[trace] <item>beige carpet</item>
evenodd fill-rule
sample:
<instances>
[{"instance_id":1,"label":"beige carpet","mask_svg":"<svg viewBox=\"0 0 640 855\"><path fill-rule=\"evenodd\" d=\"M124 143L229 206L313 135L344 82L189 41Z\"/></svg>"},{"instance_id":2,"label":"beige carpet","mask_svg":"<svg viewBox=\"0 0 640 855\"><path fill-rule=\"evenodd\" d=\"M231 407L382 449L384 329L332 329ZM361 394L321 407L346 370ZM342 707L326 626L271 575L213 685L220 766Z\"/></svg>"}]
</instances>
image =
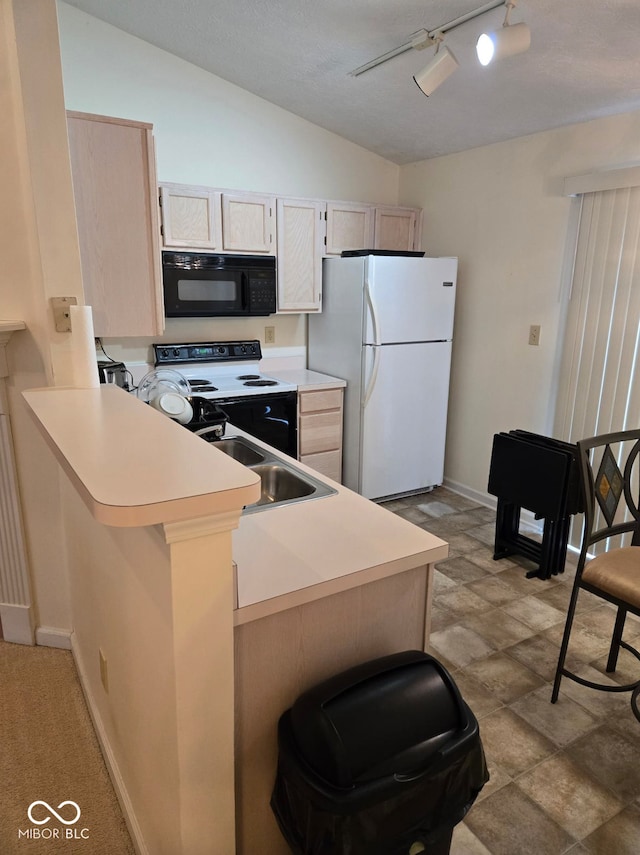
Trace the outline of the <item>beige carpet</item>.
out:
<instances>
[{"instance_id":1,"label":"beige carpet","mask_svg":"<svg viewBox=\"0 0 640 855\"><path fill-rule=\"evenodd\" d=\"M57 855L61 853L83 853L87 855L133 855L134 851L97 742L70 651L40 647L29 647L0 641L0 852L4 855ZM71 825L78 812L72 804L57 808L64 801L75 802L81 812L80 818ZM32 823L28 815L29 807L36 801L46 802L31 809ZM63 823L47 808L51 807L67 824Z\"/></svg>"}]
</instances>

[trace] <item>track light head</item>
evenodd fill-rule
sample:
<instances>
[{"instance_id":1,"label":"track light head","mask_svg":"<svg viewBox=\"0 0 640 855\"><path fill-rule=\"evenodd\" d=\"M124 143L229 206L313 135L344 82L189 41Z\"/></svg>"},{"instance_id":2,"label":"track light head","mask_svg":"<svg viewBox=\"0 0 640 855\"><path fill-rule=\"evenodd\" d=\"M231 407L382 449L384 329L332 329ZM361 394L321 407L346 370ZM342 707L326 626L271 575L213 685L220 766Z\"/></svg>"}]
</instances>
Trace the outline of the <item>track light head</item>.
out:
<instances>
[{"instance_id":1,"label":"track light head","mask_svg":"<svg viewBox=\"0 0 640 855\"><path fill-rule=\"evenodd\" d=\"M425 68L413 77L414 80L420 89L426 96L430 96L451 74L457 70L459 64L451 51L448 48L444 47L437 50L435 55Z\"/></svg>"},{"instance_id":2,"label":"track light head","mask_svg":"<svg viewBox=\"0 0 640 855\"><path fill-rule=\"evenodd\" d=\"M478 38L476 49L479 62L484 66L495 60L525 52L530 46L530 29L525 22L512 25L505 25L499 30L488 33L484 33Z\"/></svg>"}]
</instances>

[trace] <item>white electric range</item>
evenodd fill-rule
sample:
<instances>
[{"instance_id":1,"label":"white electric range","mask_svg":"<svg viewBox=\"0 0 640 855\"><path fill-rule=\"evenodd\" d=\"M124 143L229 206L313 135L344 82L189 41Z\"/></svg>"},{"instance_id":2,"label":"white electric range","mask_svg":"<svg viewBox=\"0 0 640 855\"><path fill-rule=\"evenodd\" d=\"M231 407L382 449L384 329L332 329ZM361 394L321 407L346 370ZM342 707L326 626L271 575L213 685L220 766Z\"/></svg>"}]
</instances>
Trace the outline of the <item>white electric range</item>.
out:
<instances>
[{"instance_id":1,"label":"white electric range","mask_svg":"<svg viewBox=\"0 0 640 855\"><path fill-rule=\"evenodd\" d=\"M171 368L179 372L190 382L195 418L186 426L207 439L217 438L213 429L209 432L207 428L214 418L213 408L207 407L206 402L211 401L228 416L229 422L293 457L297 456L297 386L260 373L259 363L262 356L259 341L207 342L176 344L154 344L155 368Z\"/></svg>"}]
</instances>

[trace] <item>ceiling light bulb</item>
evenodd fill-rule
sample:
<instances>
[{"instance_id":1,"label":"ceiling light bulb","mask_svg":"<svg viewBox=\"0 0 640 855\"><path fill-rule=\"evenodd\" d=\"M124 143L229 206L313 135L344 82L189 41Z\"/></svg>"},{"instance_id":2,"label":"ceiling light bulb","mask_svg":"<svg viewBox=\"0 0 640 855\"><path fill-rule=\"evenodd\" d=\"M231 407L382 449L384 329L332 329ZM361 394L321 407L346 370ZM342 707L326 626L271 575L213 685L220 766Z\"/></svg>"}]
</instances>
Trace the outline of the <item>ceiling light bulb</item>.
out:
<instances>
[{"instance_id":1,"label":"ceiling light bulb","mask_svg":"<svg viewBox=\"0 0 640 855\"><path fill-rule=\"evenodd\" d=\"M436 54L424 69L413 77L417 85L426 96L430 96L460 65L451 51L444 47L436 52Z\"/></svg>"},{"instance_id":2,"label":"ceiling light bulb","mask_svg":"<svg viewBox=\"0 0 640 855\"><path fill-rule=\"evenodd\" d=\"M512 25L508 25L499 30L489 33L484 33L478 38L476 49L479 62L484 66L493 61L524 52L530 48L530 30L526 22Z\"/></svg>"}]
</instances>

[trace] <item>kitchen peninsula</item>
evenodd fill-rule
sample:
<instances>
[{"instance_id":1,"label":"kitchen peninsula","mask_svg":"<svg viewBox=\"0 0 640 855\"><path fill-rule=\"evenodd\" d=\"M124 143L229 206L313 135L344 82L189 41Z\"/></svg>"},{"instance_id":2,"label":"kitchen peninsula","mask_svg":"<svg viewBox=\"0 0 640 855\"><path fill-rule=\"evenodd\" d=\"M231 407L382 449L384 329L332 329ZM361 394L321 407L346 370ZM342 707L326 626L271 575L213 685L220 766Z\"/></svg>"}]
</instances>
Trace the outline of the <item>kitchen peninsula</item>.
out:
<instances>
[{"instance_id":1,"label":"kitchen peninsula","mask_svg":"<svg viewBox=\"0 0 640 855\"><path fill-rule=\"evenodd\" d=\"M375 656L424 645L428 624L431 567L448 554L446 543L333 482L334 495L241 515L242 508L259 497L259 476L115 386L94 389L51 388L24 392L24 397L44 437L66 475L62 491L73 615L73 652L103 751L133 834L142 851L188 855L215 852L288 852L269 812L268 797L275 770L277 717L303 689L332 673ZM301 473L313 471L296 461Z\"/></svg>"}]
</instances>

